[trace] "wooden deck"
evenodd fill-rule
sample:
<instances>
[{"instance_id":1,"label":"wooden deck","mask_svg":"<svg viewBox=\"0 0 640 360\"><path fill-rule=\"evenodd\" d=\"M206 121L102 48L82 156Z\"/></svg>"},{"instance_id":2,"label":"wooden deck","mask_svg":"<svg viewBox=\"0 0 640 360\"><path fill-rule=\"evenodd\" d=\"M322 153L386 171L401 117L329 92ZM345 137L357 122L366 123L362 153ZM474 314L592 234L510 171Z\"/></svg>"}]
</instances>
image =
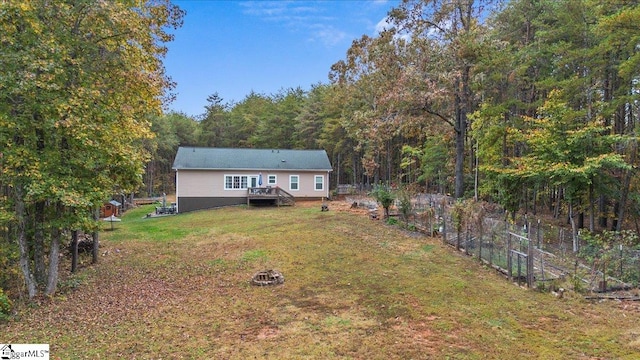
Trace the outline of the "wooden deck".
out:
<instances>
[{"instance_id":1,"label":"wooden deck","mask_svg":"<svg viewBox=\"0 0 640 360\"><path fill-rule=\"evenodd\" d=\"M255 204L260 203L268 203L279 206L286 205L295 205L295 200L294 196L289 193L278 187L254 187L252 188L248 188L247 201L247 205Z\"/></svg>"}]
</instances>

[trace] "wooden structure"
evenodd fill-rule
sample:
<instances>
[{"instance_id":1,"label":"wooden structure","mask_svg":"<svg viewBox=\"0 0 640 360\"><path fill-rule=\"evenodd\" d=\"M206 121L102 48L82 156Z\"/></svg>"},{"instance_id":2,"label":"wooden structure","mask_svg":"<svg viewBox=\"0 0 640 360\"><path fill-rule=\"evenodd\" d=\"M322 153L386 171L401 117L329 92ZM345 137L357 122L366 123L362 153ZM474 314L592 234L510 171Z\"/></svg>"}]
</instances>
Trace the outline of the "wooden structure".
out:
<instances>
[{"instance_id":1,"label":"wooden structure","mask_svg":"<svg viewBox=\"0 0 640 360\"><path fill-rule=\"evenodd\" d=\"M247 205L256 204L270 204L279 206L288 205L295 205L295 199L293 195L278 187L249 187L247 195Z\"/></svg>"},{"instance_id":2,"label":"wooden structure","mask_svg":"<svg viewBox=\"0 0 640 360\"><path fill-rule=\"evenodd\" d=\"M112 200L102 205L100 212L100 217L103 218L107 218L112 216L116 217L119 216L119 211L121 204L121 203L114 200Z\"/></svg>"}]
</instances>

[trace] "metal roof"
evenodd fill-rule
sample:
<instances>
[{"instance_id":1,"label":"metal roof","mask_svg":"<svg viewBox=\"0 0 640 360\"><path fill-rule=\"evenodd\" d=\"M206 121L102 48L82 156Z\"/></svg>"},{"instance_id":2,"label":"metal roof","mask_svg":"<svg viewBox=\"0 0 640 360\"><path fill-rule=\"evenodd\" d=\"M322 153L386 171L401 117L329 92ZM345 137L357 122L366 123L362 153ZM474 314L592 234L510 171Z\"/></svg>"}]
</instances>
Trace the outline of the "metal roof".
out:
<instances>
[{"instance_id":1,"label":"metal roof","mask_svg":"<svg viewBox=\"0 0 640 360\"><path fill-rule=\"evenodd\" d=\"M331 171L332 167L325 150L297 150L275 149L228 148L179 147L173 166L174 170L190 169L197 170L315 170Z\"/></svg>"}]
</instances>

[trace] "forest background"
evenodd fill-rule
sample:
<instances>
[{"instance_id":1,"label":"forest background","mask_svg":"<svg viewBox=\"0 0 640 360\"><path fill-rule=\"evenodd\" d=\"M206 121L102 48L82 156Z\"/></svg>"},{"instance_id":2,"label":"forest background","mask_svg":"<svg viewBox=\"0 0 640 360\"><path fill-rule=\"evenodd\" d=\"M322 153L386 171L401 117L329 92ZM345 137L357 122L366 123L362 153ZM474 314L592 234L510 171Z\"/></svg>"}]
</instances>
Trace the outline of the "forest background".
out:
<instances>
[{"instance_id":1,"label":"forest background","mask_svg":"<svg viewBox=\"0 0 640 360\"><path fill-rule=\"evenodd\" d=\"M146 146L154 156L146 168L144 194L172 193L175 180L170 168L178 146L326 149L333 164L332 188L339 184L368 185L382 183L409 186L424 192L449 193L457 197L495 201L514 214L518 210L535 212L546 207L556 218L562 213L578 220L580 227L620 230L624 220L640 215L637 171L638 76L639 72L640 8L634 1L514 1L503 2L481 1L408 1L389 13L390 28L376 37L364 36L354 41L345 58L332 65L328 84L315 84L309 91L298 88L283 89L276 94L251 93L238 103L227 103L215 93L210 96L204 114L195 119L176 112L153 118L154 139Z\"/></svg>"},{"instance_id":2,"label":"forest background","mask_svg":"<svg viewBox=\"0 0 640 360\"><path fill-rule=\"evenodd\" d=\"M564 215L578 228L619 230L640 216L637 133L640 62L640 4L629 0L515 0L511 1L411 0L390 11L388 29L375 37L361 36L329 71L329 82L316 84L308 90L289 88L274 94L251 93L238 103L227 103L215 93L208 97L205 112L198 117L156 111L172 86L159 61L166 50L160 43L172 40L163 28L180 25L182 14L167 1L149 2L149 9L127 9L125 3L62 6L47 8L3 2L3 29L0 85L4 89L0 114L3 122L2 183L5 197L0 218L5 223L1 265L6 268L16 264L17 243L32 246L33 251L20 251L20 268L36 267L36 276L29 288L30 298L38 293L38 284L44 284L48 293L55 291L55 278L46 280L45 258L57 258L56 248L65 237L77 229L94 230L95 208L109 194L136 192L142 197L174 192L174 175L170 169L178 146L326 149L333 165L331 184L371 185L383 183L419 192L448 193L457 199L470 198L498 203L510 213L547 211L557 217ZM138 22L120 21L135 14ZM2 272L9 279L18 272Z\"/></svg>"}]
</instances>

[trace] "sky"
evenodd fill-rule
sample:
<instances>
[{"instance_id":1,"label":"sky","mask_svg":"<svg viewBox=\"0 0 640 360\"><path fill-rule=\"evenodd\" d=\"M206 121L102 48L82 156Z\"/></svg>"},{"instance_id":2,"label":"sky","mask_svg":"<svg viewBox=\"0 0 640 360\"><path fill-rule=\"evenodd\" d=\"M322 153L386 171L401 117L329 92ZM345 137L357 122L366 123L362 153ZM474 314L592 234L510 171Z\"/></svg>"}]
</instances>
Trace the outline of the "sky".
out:
<instances>
[{"instance_id":1,"label":"sky","mask_svg":"<svg viewBox=\"0 0 640 360\"><path fill-rule=\"evenodd\" d=\"M193 117L204 114L208 96L218 92L224 103L240 102L252 92L268 95L276 94L283 90L299 87L306 91L318 83L329 84L328 75L332 64L344 59L352 41L364 35L375 36L384 26L387 12L399 4L399 0L265 1L199 0L173 0L174 4L186 11L183 27L172 32L176 38L168 46L169 50L164 62L167 74L177 85L173 92L178 96L167 108Z\"/></svg>"}]
</instances>

